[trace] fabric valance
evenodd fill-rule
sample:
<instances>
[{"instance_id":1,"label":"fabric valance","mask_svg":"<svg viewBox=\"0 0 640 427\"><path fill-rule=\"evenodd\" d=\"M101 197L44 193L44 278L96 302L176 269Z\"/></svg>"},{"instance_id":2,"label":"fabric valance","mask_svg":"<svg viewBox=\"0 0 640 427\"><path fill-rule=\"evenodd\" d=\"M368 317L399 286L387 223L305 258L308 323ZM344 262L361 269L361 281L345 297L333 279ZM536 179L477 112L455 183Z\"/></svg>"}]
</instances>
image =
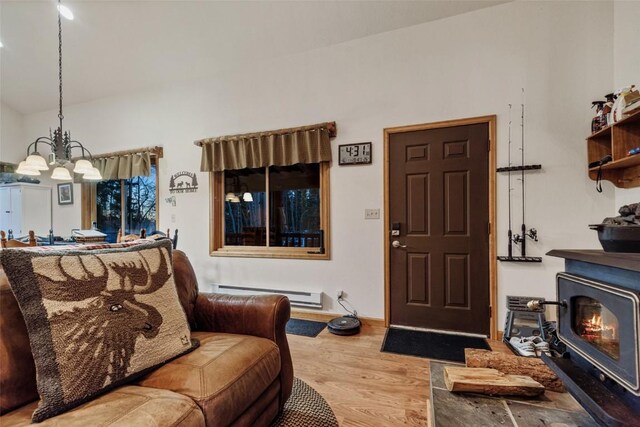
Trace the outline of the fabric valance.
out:
<instances>
[{"instance_id":1,"label":"fabric valance","mask_svg":"<svg viewBox=\"0 0 640 427\"><path fill-rule=\"evenodd\" d=\"M163 150L161 146L146 148L95 155L92 158L92 163L100 172L104 181L108 180L127 179L137 176L150 176L151 172L151 155L162 157ZM81 176L76 174L76 182L83 182Z\"/></svg>"},{"instance_id":2,"label":"fabric valance","mask_svg":"<svg viewBox=\"0 0 640 427\"><path fill-rule=\"evenodd\" d=\"M100 172L104 180L127 179L137 176L149 176L151 172L151 160L149 152L132 154L116 157L111 157L94 159L94 165Z\"/></svg>"},{"instance_id":3,"label":"fabric valance","mask_svg":"<svg viewBox=\"0 0 640 427\"><path fill-rule=\"evenodd\" d=\"M272 166L287 166L301 163L306 164L327 162L331 161L331 152L330 139L336 135L336 127L335 122L328 122L309 126L211 138L195 141L195 145L202 147L201 171L208 172L216 172L249 168L258 168Z\"/></svg>"}]
</instances>

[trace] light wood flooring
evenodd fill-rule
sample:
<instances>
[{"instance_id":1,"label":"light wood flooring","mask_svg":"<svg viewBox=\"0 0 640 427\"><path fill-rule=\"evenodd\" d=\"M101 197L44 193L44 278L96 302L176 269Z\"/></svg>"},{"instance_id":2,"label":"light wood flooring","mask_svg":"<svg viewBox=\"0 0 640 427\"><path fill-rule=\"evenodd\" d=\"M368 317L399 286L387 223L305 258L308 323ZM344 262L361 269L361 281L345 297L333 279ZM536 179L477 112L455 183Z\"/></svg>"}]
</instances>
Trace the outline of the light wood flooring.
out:
<instances>
[{"instance_id":1,"label":"light wood flooring","mask_svg":"<svg viewBox=\"0 0 640 427\"><path fill-rule=\"evenodd\" d=\"M429 426L429 363L428 359L384 353L380 351L386 328L364 325L359 335L348 337L337 336L328 332L326 328L315 338L292 335L288 335L293 360L295 376L305 381L322 395L330 405L342 427L407 426ZM496 350L508 351L504 345L497 341L491 341L491 346Z\"/></svg>"}]
</instances>

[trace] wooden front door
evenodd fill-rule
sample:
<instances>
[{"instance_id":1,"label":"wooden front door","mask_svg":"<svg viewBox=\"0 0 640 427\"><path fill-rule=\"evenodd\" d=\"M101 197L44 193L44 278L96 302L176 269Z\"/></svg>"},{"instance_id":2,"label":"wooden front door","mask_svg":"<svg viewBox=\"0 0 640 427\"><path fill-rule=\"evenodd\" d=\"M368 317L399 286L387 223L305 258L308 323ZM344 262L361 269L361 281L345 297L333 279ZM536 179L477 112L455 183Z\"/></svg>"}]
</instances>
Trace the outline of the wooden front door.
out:
<instances>
[{"instance_id":1,"label":"wooden front door","mask_svg":"<svg viewBox=\"0 0 640 427\"><path fill-rule=\"evenodd\" d=\"M395 133L389 134L389 186L388 190L390 235L389 262L390 324L455 331L488 335L490 330L489 242L489 131L487 123Z\"/></svg>"}]
</instances>

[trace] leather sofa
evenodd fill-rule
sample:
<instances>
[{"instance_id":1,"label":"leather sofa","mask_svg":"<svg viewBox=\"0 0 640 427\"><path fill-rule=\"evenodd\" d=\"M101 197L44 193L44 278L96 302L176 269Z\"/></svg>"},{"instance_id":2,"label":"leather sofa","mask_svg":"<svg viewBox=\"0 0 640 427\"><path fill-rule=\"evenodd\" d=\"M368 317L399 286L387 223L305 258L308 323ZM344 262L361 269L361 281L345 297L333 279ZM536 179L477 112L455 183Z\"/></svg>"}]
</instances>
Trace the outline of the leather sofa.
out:
<instances>
[{"instance_id":1,"label":"leather sofa","mask_svg":"<svg viewBox=\"0 0 640 427\"><path fill-rule=\"evenodd\" d=\"M267 426L277 417L291 393L293 381L293 368L285 330L290 314L290 304L285 296L252 296L246 297L200 293L192 266L184 253L177 250L173 252L174 276L180 300L189 321L193 336L201 342L199 348L166 364L152 372L70 411L44 421L40 425L49 426ZM32 413L38 402L35 369L24 320L4 274L0 268L0 413L0 425L4 427L30 425Z\"/></svg>"}]
</instances>

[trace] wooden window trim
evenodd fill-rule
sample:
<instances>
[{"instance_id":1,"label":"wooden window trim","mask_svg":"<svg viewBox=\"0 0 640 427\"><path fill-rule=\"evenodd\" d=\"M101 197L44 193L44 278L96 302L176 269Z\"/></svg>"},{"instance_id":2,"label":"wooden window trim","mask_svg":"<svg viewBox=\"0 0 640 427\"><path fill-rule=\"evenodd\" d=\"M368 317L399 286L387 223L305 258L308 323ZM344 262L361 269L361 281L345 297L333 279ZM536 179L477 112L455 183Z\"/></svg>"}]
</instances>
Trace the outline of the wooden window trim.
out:
<instances>
[{"instance_id":1,"label":"wooden window trim","mask_svg":"<svg viewBox=\"0 0 640 427\"><path fill-rule=\"evenodd\" d=\"M331 243L330 238L330 187L329 172L330 166L328 162L322 162L320 166L320 226L324 233L324 239L325 253L321 254L308 253L314 248L308 248L241 246L224 246L224 172L209 172L210 194L210 256L223 257L266 258L286 259L329 260ZM266 220L269 225L269 210L267 205ZM270 200L267 196L267 204Z\"/></svg>"},{"instance_id":2,"label":"wooden window trim","mask_svg":"<svg viewBox=\"0 0 640 427\"><path fill-rule=\"evenodd\" d=\"M81 229L90 229L92 225L97 219L96 192L96 183L81 183ZM160 230L160 197L159 193L160 185L160 172L159 159L162 158L162 150L160 146L160 151L151 154L151 164L156 167L156 229ZM125 206L124 178L120 180L121 188L121 206ZM125 225L126 217L121 214L121 229L124 230L126 229Z\"/></svg>"}]
</instances>

